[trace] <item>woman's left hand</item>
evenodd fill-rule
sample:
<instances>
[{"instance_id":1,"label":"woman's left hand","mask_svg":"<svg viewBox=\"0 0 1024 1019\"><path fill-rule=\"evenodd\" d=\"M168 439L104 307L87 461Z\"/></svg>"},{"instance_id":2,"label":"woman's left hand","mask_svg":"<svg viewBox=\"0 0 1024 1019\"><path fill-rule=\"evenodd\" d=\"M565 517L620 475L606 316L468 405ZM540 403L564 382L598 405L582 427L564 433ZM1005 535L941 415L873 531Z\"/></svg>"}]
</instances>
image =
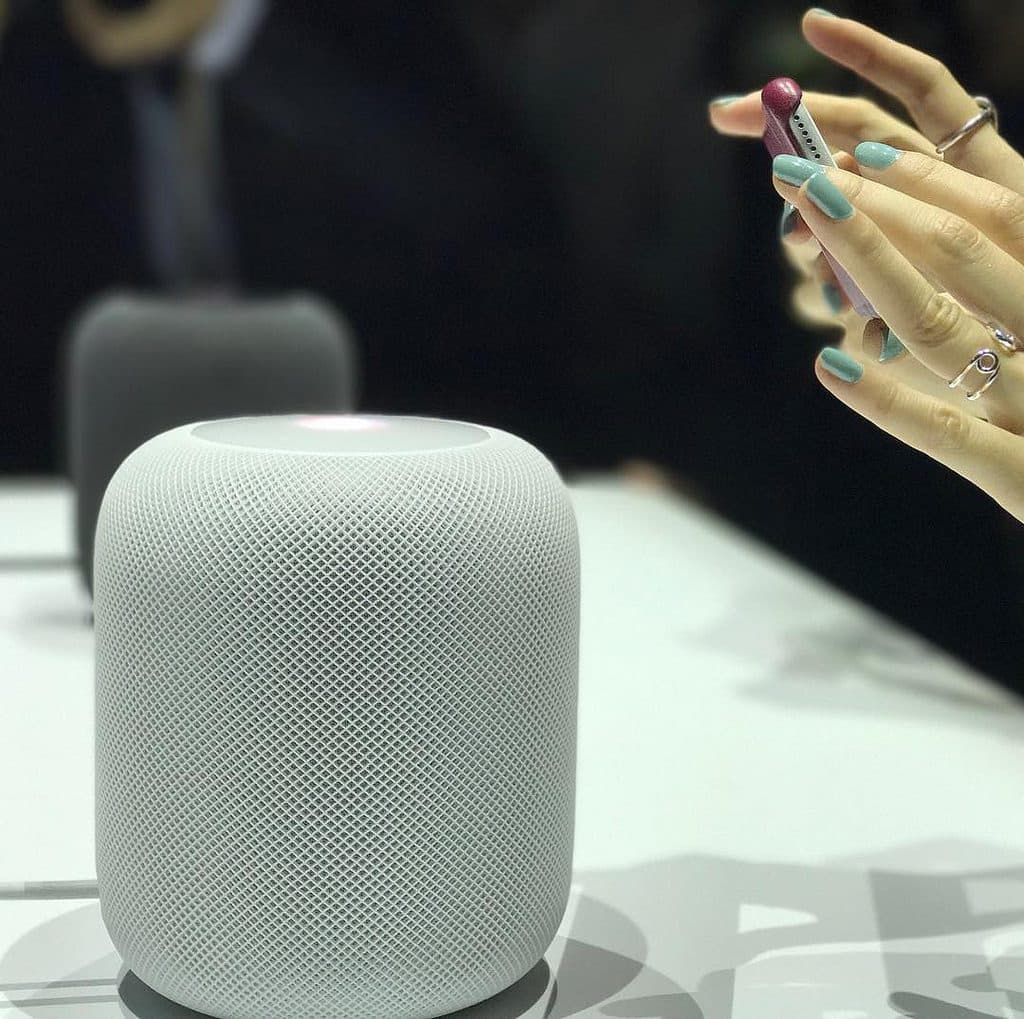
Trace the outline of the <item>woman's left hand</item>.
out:
<instances>
[{"instance_id":1,"label":"woman's left hand","mask_svg":"<svg viewBox=\"0 0 1024 1019\"><path fill-rule=\"evenodd\" d=\"M867 142L854 150L860 174L784 156L774 160L774 185L781 196L795 206L816 238L849 272L884 321L916 360L914 371L926 370L941 388L963 374L963 381L948 395L964 397L987 387L975 402L942 400L899 378L899 359L876 363L886 330L877 322L865 330L866 357L857 358L831 347L820 354L815 371L822 384L851 408L897 438L933 457L982 488L1016 517L1024 521L1024 357L1007 350L987 323L995 323L1011 334L1024 337L1024 197L1005 187L923 154Z\"/></svg>"}]
</instances>

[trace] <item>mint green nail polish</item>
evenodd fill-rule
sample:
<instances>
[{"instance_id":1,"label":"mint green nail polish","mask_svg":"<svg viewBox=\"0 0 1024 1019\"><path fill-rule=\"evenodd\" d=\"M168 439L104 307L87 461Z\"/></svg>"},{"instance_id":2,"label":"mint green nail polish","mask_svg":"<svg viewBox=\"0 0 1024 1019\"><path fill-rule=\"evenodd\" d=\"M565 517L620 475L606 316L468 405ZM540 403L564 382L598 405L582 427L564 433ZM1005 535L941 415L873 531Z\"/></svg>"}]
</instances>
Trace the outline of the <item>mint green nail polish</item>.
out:
<instances>
[{"instance_id":1,"label":"mint green nail polish","mask_svg":"<svg viewBox=\"0 0 1024 1019\"><path fill-rule=\"evenodd\" d=\"M902 155L902 151L892 146L883 143L873 142L862 142L855 147L854 156L858 163L873 169L880 170L888 168Z\"/></svg>"},{"instance_id":2,"label":"mint green nail polish","mask_svg":"<svg viewBox=\"0 0 1024 1019\"><path fill-rule=\"evenodd\" d=\"M808 196L815 206L833 220L844 220L853 215L854 208L837 186L822 173L817 173L810 178L807 187Z\"/></svg>"},{"instance_id":3,"label":"mint green nail polish","mask_svg":"<svg viewBox=\"0 0 1024 1019\"><path fill-rule=\"evenodd\" d=\"M791 185L799 186L813 176L822 172L822 166L804 158L785 154L774 156L773 163L773 174Z\"/></svg>"},{"instance_id":4,"label":"mint green nail polish","mask_svg":"<svg viewBox=\"0 0 1024 1019\"><path fill-rule=\"evenodd\" d=\"M709 105L718 106L728 105L745 97L741 94L731 94L729 95L724 95L711 100Z\"/></svg>"},{"instance_id":5,"label":"mint green nail polish","mask_svg":"<svg viewBox=\"0 0 1024 1019\"><path fill-rule=\"evenodd\" d=\"M834 18L838 17L834 13L823 8L818 7L814 7L810 9L812 13L825 17Z\"/></svg>"},{"instance_id":6,"label":"mint green nail polish","mask_svg":"<svg viewBox=\"0 0 1024 1019\"><path fill-rule=\"evenodd\" d=\"M893 331L887 327L882 339L880 355L878 361L882 363L895 359L905 352L906 348Z\"/></svg>"},{"instance_id":7,"label":"mint green nail polish","mask_svg":"<svg viewBox=\"0 0 1024 1019\"><path fill-rule=\"evenodd\" d=\"M847 383L856 383L863 377L863 367L854 359L839 349L831 347L825 347L820 354L820 359L823 366L829 373Z\"/></svg>"},{"instance_id":8,"label":"mint green nail polish","mask_svg":"<svg viewBox=\"0 0 1024 1019\"><path fill-rule=\"evenodd\" d=\"M822 293L831 311L836 314L840 313L843 310L845 302L843 293L838 286L830 282L822 283Z\"/></svg>"},{"instance_id":9,"label":"mint green nail polish","mask_svg":"<svg viewBox=\"0 0 1024 1019\"><path fill-rule=\"evenodd\" d=\"M785 202L783 208L779 224L779 234L780 240L790 234L796 226L797 220L797 213L795 208L790 202Z\"/></svg>"}]
</instances>

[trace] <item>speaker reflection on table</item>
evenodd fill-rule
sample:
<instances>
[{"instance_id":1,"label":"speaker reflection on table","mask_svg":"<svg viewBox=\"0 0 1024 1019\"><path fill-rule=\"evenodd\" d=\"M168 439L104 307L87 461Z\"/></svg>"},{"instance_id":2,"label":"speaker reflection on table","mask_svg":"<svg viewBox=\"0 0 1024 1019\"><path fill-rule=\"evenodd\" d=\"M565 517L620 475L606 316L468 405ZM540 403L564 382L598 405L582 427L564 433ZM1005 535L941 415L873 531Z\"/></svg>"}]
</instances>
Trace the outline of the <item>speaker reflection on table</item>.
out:
<instances>
[{"instance_id":1,"label":"speaker reflection on table","mask_svg":"<svg viewBox=\"0 0 1024 1019\"><path fill-rule=\"evenodd\" d=\"M94 609L96 636L97 864L103 919L127 966L158 994L212 1016L257 1019L424 1019L472 1006L508 988L537 964L558 929L569 894L573 850L579 615L579 558L575 519L566 490L549 462L526 442L496 429L442 420L356 416L290 416L214 421L176 428L145 443L119 467L104 496L96 537Z\"/></svg>"},{"instance_id":2,"label":"speaker reflection on table","mask_svg":"<svg viewBox=\"0 0 1024 1019\"><path fill-rule=\"evenodd\" d=\"M70 335L66 385L69 470L76 494L75 537L83 579L91 589L94 530L103 492L113 473L128 453L156 434L191 421L248 414L337 413L353 410L356 393L356 353L350 330L340 315L319 299L301 294L265 299L165 297L115 293L98 300L79 317Z\"/></svg>"}]
</instances>

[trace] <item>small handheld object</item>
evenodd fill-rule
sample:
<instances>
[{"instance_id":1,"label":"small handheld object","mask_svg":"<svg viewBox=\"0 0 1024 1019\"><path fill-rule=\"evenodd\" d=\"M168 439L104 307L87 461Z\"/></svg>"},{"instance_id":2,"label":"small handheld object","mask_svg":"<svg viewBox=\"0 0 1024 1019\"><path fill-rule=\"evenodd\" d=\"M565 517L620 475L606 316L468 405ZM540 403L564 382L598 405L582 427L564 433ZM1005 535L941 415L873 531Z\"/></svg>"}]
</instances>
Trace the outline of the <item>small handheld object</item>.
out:
<instances>
[{"instance_id":1,"label":"small handheld object","mask_svg":"<svg viewBox=\"0 0 1024 1019\"><path fill-rule=\"evenodd\" d=\"M763 89L761 94L764 123L763 139L768 152L773 156L784 154L799 156L825 166L835 166L830 150L802 101L802 90L795 80L786 77L772 79ZM834 272L838 282L854 309L865 318L877 317L875 310L846 271L829 252L822 250Z\"/></svg>"}]
</instances>

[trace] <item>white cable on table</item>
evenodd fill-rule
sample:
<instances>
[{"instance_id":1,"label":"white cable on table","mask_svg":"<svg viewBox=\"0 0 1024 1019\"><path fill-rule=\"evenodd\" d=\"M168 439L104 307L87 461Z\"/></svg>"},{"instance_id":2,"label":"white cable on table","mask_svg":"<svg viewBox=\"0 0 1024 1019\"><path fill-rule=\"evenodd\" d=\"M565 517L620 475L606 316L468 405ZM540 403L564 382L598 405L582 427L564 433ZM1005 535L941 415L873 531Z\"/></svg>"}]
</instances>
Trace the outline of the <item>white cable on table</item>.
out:
<instances>
[{"instance_id":1,"label":"white cable on table","mask_svg":"<svg viewBox=\"0 0 1024 1019\"><path fill-rule=\"evenodd\" d=\"M94 880L77 880L71 881L0 882L0 900L35 900L90 899L98 898L98 883Z\"/></svg>"}]
</instances>

